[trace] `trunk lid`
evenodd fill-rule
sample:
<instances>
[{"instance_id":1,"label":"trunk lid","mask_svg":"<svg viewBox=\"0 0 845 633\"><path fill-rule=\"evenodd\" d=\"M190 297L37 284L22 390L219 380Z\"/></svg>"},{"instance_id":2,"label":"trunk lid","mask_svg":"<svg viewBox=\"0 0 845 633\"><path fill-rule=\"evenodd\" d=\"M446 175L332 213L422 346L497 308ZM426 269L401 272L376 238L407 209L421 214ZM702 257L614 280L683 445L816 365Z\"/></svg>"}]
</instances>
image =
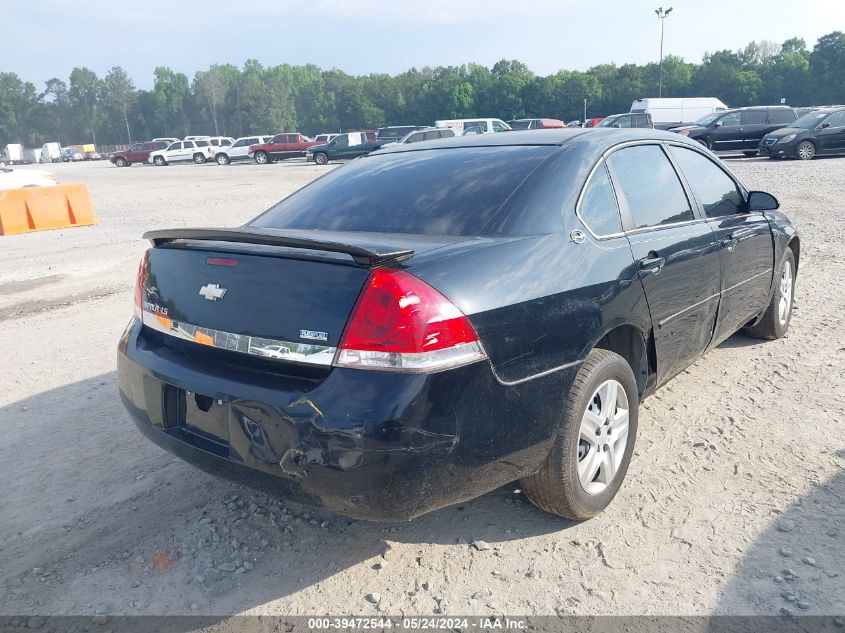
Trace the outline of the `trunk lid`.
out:
<instances>
[{"instance_id":1,"label":"trunk lid","mask_svg":"<svg viewBox=\"0 0 845 633\"><path fill-rule=\"evenodd\" d=\"M238 229L187 229L152 232L144 235L156 245L149 252L141 278L142 324L165 334L205 345L272 359L329 365L347 322L372 265L401 262L414 254L450 244L467 238L304 231L286 231L245 227Z\"/></svg>"}]
</instances>

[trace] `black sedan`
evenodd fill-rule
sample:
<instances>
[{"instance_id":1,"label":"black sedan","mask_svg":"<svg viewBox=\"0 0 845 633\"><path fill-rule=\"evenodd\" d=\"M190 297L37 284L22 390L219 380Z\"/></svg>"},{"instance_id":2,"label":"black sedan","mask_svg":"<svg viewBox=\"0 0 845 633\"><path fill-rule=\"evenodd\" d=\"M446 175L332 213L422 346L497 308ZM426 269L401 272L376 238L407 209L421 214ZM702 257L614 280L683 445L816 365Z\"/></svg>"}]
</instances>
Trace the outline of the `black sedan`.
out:
<instances>
[{"instance_id":1,"label":"black sedan","mask_svg":"<svg viewBox=\"0 0 845 633\"><path fill-rule=\"evenodd\" d=\"M761 141L758 147L760 154L772 158L797 158L803 160L812 160L816 155L845 154L845 107L834 107L814 110L802 116L788 126L767 134Z\"/></svg>"},{"instance_id":2,"label":"black sedan","mask_svg":"<svg viewBox=\"0 0 845 633\"><path fill-rule=\"evenodd\" d=\"M152 243L138 270L134 314L118 345L119 393L137 425L149 439L205 470L348 515L375 520L401 520L477 496L518 479L530 500L551 513L583 520L607 507L624 479L634 447L640 401L737 330L770 340L784 335L789 325L800 249L799 237L771 194L747 190L711 153L694 141L656 130L565 129L448 139L397 146L351 162L304 187L241 228L160 230L145 234Z\"/></svg>"}]
</instances>

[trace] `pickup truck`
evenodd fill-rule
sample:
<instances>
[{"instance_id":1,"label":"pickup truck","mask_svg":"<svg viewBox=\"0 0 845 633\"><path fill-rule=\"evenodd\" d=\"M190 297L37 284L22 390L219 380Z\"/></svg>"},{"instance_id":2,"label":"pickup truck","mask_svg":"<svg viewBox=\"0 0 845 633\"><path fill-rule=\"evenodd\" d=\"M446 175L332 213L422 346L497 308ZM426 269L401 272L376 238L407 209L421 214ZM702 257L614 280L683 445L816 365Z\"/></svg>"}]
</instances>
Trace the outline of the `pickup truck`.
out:
<instances>
[{"instance_id":1,"label":"pickup truck","mask_svg":"<svg viewBox=\"0 0 845 633\"><path fill-rule=\"evenodd\" d=\"M273 136L268 143L251 146L248 154L259 164L266 164L290 158L306 156L306 150L319 143L299 133L284 133Z\"/></svg>"},{"instance_id":2,"label":"pickup truck","mask_svg":"<svg viewBox=\"0 0 845 633\"><path fill-rule=\"evenodd\" d=\"M319 165L324 165L333 160L343 160L355 158L377 150L392 141L387 139L368 141L364 132L352 132L344 134L340 134L328 143L310 147L305 155Z\"/></svg>"}]
</instances>

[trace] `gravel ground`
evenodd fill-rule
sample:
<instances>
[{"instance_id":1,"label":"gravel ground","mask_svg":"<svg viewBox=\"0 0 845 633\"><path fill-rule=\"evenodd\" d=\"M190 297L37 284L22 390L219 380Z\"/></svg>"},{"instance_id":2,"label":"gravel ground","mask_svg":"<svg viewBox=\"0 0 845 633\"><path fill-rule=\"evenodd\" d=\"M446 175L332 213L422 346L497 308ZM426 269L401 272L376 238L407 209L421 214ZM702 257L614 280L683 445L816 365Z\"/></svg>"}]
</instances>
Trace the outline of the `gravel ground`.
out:
<instances>
[{"instance_id":1,"label":"gravel ground","mask_svg":"<svg viewBox=\"0 0 845 633\"><path fill-rule=\"evenodd\" d=\"M779 614L845 614L845 297L841 288L845 273L845 159L778 162L753 159L728 162L749 187L772 191L804 234L795 312L788 337L770 343L734 336L644 402L634 459L619 497L603 515L584 523L569 523L535 509L513 485L404 524L372 524L277 500L201 473L142 439L118 400L114 368L116 342L132 311L132 284L146 229L174 226L239 224L326 170L303 163L114 168L107 163L54 165L62 182L88 181L101 223L95 227L0 237L0 535L0 614L367 614Z\"/></svg>"}]
</instances>

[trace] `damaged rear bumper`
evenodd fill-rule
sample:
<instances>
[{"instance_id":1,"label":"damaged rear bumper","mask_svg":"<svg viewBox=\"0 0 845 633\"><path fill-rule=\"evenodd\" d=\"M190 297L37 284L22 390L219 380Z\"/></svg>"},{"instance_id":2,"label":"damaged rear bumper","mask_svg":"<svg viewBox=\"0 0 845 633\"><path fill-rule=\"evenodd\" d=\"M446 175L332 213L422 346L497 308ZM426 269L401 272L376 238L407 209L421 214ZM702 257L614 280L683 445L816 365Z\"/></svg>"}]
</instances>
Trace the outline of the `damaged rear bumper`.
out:
<instances>
[{"instance_id":1,"label":"damaged rear bumper","mask_svg":"<svg viewBox=\"0 0 845 633\"><path fill-rule=\"evenodd\" d=\"M127 328L118 347L118 380L122 400L141 432L158 445L202 469L275 495L325 507L355 518L386 521L405 520L446 505L470 499L536 470L548 451L552 430L544 408L557 406L548 399L544 406L537 396L549 385L549 379L532 381L515 390L496 381L488 363L481 362L436 374L407 374L339 368L314 370L307 376L287 376L266 368L226 362L225 353L174 349L136 321ZM523 419L515 418L514 396L527 398ZM505 425L524 424L523 433L512 433ZM555 382L566 377L551 376Z\"/></svg>"}]
</instances>

